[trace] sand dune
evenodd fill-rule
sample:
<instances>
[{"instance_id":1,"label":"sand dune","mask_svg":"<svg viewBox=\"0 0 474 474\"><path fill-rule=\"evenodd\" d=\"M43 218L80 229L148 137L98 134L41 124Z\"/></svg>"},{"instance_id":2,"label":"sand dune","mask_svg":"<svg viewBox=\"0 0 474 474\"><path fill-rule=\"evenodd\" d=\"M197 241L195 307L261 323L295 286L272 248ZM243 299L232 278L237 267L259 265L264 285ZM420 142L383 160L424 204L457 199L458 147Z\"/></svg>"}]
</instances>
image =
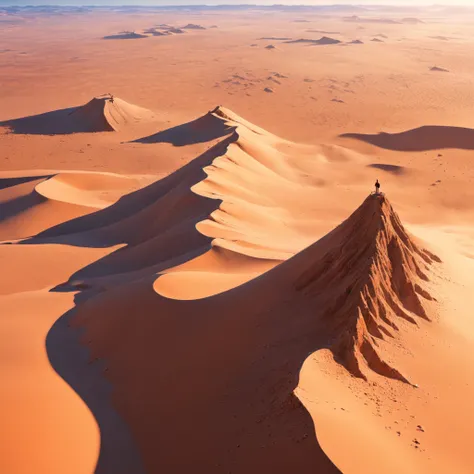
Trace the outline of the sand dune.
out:
<instances>
[{"instance_id":1,"label":"sand dune","mask_svg":"<svg viewBox=\"0 0 474 474\"><path fill-rule=\"evenodd\" d=\"M362 18L358 16L354 15L354 16L344 18L344 21L348 22L363 23L372 23L393 24L400 24L403 22L388 18Z\"/></svg>"},{"instance_id":2,"label":"sand dune","mask_svg":"<svg viewBox=\"0 0 474 474\"><path fill-rule=\"evenodd\" d=\"M124 282L162 273L177 272L176 266L207 253L225 255L220 249L251 258L262 260L256 268L268 268L289 257L310 243L318 226L316 215L317 206L302 213L292 210L296 202L308 199L314 200L326 185L325 179L315 179L310 175L319 169L329 181L332 176L339 176L341 163L360 159L344 149L336 147L312 147L300 146L279 138L252 124L226 108L218 107L199 119L173 131L172 136L177 144L184 136L188 141L190 126L194 134L193 140L210 140L219 137L223 139L190 163L168 177L122 198L115 204L95 213L52 227L29 240L30 244L43 242L102 247L123 244L127 245L93 265L72 276L68 285L92 288L108 288L120 281ZM239 277L220 277L221 271L210 267L206 270L214 275L201 290L191 289L193 295L207 296L255 276L254 264L244 259ZM283 233L277 231L283 221L287 223L287 231ZM190 277L173 275L174 282L184 277L187 282ZM328 226L322 220L319 225ZM58 190L56 185L50 192ZM182 288L192 288L191 284ZM180 267L182 272L189 270Z\"/></svg>"},{"instance_id":3,"label":"sand dune","mask_svg":"<svg viewBox=\"0 0 474 474\"><path fill-rule=\"evenodd\" d=\"M153 36L168 36L172 34L171 32L167 31L161 31L159 30L155 27L151 28L149 28L144 30L143 33L149 35L151 34Z\"/></svg>"},{"instance_id":4,"label":"sand dune","mask_svg":"<svg viewBox=\"0 0 474 474\"><path fill-rule=\"evenodd\" d=\"M173 473L197 465L209 473L232 469L237 472L286 471L296 463L298 472L337 472L308 433L312 431L293 394L298 382L299 367L308 354L326 346L328 340L337 361L357 377L367 378L374 371L387 377L407 381L404 375L385 361L377 340L390 340L398 330L399 320L415 322L415 318L428 318L421 302L431 298L422 287L434 257L413 243L386 199L370 195L353 215L327 236L263 276L233 290L209 298L191 301L170 300L169 288L178 287L170 274L167 283L145 279L109 290L79 306L74 322L88 329L84 340L90 340L94 357L106 357L109 376L117 388L115 398L138 441L148 470L154 472L166 465ZM174 438L178 433L186 446L192 446L184 457L176 449ZM245 377L214 376L219 367L225 367L228 374L243 373ZM346 268L349 261L353 270L339 280L341 268ZM169 412L173 405L165 401L180 398L179 409ZM203 427L199 432L183 429L190 423ZM167 433L158 446L150 441L163 432ZM141 400L140 409L132 402L139 394ZM184 283L191 274L187 273L177 282ZM165 299L154 291L165 290ZM182 375L178 378L171 376L177 371ZM150 382L149 373L156 374Z\"/></svg>"},{"instance_id":5,"label":"sand dune","mask_svg":"<svg viewBox=\"0 0 474 474\"><path fill-rule=\"evenodd\" d=\"M25 177L0 177L0 201L2 208L0 234L0 240L25 238L38 233L50 227L79 216L107 207L124 194L139 187L138 180L111 174L97 173L78 173L56 173L44 175L39 174Z\"/></svg>"},{"instance_id":6,"label":"sand dune","mask_svg":"<svg viewBox=\"0 0 474 474\"><path fill-rule=\"evenodd\" d=\"M206 28L200 25L196 24L188 23L188 24L182 27L182 29L202 30L205 30Z\"/></svg>"},{"instance_id":7,"label":"sand dune","mask_svg":"<svg viewBox=\"0 0 474 474\"><path fill-rule=\"evenodd\" d=\"M122 40L137 39L141 39L149 37L147 35L141 34L134 32L123 32L115 35L112 35L104 36L103 39L108 40Z\"/></svg>"},{"instance_id":8,"label":"sand dune","mask_svg":"<svg viewBox=\"0 0 474 474\"><path fill-rule=\"evenodd\" d=\"M423 126L418 128L398 133L387 133L383 132L375 135L350 133L343 134L342 137L360 140L385 149L399 151L422 151L451 148L458 149L470 150L474 149L474 130L467 128L443 126Z\"/></svg>"},{"instance_id":9,"label":"sand dune","mask_svg":"<svg viewBox=\"0 0 474 474\"><path fill-rule=\"evenodd\" d=\"M138 143L169 143L175 146L184 146L195 143L206 142L227 136L233 132L234 128L221 119L212 111L205 115L185 124L180 125L137 140Z\"/></svg>"},{"instance_id":10,"label":"sand dune","mask_svg":"<svg viewBox=\"0 0 474 474\"><path fill-rule=\"evenodd\" d=\"M262 37L257 39L262 40L267 40L280 41L284 41L291 40L291 38L287 37L281 37L269 36L267 37Z\"/></svg>"},{"instance_id":11,"label":"sand dune","mask_svg":"<svg viewBox=\"0 0 474 474\"><path fill-rule=\"evenodd\" d=\"M289 41L285 41L285 43L301 43L315 45L330 45L337 44L341 43L341 41L336 39L324 36L323 37L317 40L311 39L305 39L305 38L294 40Z\"/></svg>"},{"instance_id":12,"label":"sand dune","mask_svg":"<svg viewBox=\"0 0 474 474\"><path fill-rule=\"evenodd\" d=\"M330 31L311 29L309 29L305 31L311 33L317 33L325 35L341 34L340 32L336 31Z\"/></svg>"},{"instance_id":13,"label":"sand dune","mask_svg":"<svg viewBox=\"0 0 474 474\"><path fill-rule=\"evenodd\" d=\"M0 126L9 128L13 133L24 134L55 135L78 133L117 131L131 125L144 121L150 121L154 119L153 112L126 102L109 94L94 98L85 105L45 113L33 116L0 122Z\"/></svg>"}]
</instances>

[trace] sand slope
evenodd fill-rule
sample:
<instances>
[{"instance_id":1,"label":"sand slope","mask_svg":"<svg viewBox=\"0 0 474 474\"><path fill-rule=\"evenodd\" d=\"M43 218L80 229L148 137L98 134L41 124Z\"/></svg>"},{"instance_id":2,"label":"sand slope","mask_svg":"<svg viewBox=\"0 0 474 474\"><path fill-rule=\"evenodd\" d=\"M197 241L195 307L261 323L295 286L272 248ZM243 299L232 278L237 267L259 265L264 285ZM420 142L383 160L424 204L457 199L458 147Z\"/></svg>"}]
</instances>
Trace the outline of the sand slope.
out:
<instances>
[{"instance_id":1,"label":"sand slope","mask_svg":"<svg viewBox=\"0 0 474 474\"><path fill-rule=\"evenodd\" d=\"M57 224L111 205L115 201L123 194L139 187L139 181L131 177L124 177L108 173L64 172L42 172L35 171L29 176L15 176L19 173L5 173L0 176L0 201L2 208L0 219L0 240L9 240L29 237Z\"/></svg>"},{"instance_id":2,"label":"sand slope","mask_svg":"<svg viewBox=\"0 0 474 474\"><path fill-rule=\"evenodd\" d=\"M148 110L134 105L108 94L96 97L84 105L77 107L59 110L38 115L1 122L0 126L7 127L14 133L23 134L43 134L48 135L95 132L105 132L116 131L139 122L153 120L154 114Z\"/></svg>"},{"instance_id":3,"label":"sand slope","mask_svg":"<svg viewBox=\"0 0 474 474\"><path fill-rule=\"evenodd\" d=\"M179 297L186 297L186 292L191 291L193 297L204 296L221 291L256 275L255 264L262 271L291 256L311 243L328 225L328 221L317 214L323 203L318 204L318 196L325 191L332 176L344 180L341 170L345 162L363 161L363 157L338 147L312 147L300 146L277 137L252 124L225 108L219 107L194 122L167 133L178 143L189 135L188 130L192 127L194 140L217 136L213 130L227 133L226 137L187 165L166 178L124 197L117 203L99 212L50 228L34 237L30 242L57 242L100 247L121 244L126 246L71 277L71 283L102 288L122 282L170 271L179 264L182 272L187 271L183 263L208 252L216 255L208 263L223 260L231 252L242 264L237 276L222 276L222 270L211 265L204 265L206 276L202 271L172 276L175 288L180 288ZM339 204L335 202L323 208L340 214ZM313 202L307 209L298 209L298 202ZM168 294L167 276L163 280L163 291ZM201 278L206 278L208 285L197 284ZM320 173L324 178L314 179L314 173ZM179 285L180 278L184 278L188 284Z\"/></svg>"},{"instance_id":4,"label":"sand slope","mask_svg":"<svg viewBox=\"0 0 474 474\"><path fill-rule=\"evenodd\" d=\"M179 472L196 465L207 472L233 471L238 472L286 472L296 466L297 472L337 472L314 443L315 438L292 393L298 382L299 368L308 353L329 345L336 359L354 375L366 379L371 370L390 378L405 379L380 356L377 341L395 337L399 319L414 322L416 317L426 317L421 301L431 297L419 286L433 257L421 250L411 241L387 200L371 195L351 217L323 239L263 276L235 289L209 298L185 302L163 298L154 291L153 279L148 278L107 291L79 306L75 322L87 328L86 340L90 340L94 356L108 359L108 375L117 388L115 399L140 443L147 468L154 473L165 465L170 472ZM175 436L191 448L184 459L176 449ZM188 424L202 427L198 432L184 429ZM164 442L158 447L152 442L157 436ZM142 403L139 408L133 402L139 394ZM351 268L341 279L341 268Z\"/></svg>"}]
</instances>

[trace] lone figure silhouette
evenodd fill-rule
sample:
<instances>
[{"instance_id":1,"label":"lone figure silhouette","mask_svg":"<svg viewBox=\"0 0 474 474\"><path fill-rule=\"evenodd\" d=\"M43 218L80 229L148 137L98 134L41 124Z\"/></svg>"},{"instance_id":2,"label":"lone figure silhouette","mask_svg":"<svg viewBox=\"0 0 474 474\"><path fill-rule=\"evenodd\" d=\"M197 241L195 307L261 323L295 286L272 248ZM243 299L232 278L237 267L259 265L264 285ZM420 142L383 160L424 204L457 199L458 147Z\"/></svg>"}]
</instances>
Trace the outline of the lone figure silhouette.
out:
<instances>
[{"instance_id":1,"label":"lone figure silhouette","mask_svg":"<svg viewBox=\"0 0 474 474\"><path fill-rule=\"evenodd\" d=\"M380 182L379 184L378 178L375 183L375 193L378 194L379 194L380 186Z\"/></svg>"}]
</instances>

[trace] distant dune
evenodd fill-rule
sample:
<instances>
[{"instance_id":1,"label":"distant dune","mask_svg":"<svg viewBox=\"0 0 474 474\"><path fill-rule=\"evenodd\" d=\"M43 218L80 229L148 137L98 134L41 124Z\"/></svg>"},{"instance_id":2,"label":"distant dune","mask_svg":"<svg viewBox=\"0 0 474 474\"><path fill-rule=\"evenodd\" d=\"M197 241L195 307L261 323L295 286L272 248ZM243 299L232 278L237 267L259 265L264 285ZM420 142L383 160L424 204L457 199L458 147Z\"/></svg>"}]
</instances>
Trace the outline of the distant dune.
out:
<instances>
[{"instance_id":1,"label":"distant dune","mask_svg":"<svg viewBox=\"0 0 474 474\"><path fill-rule=\"evenodd\" d=\"M282 41L287 41L292 39L293 38L285 37L277 37L271 36L269 37L262 37L257 39L261 40L265 40Z\"/></svg>"},{"instance_id":2,"label":"distant dune","mask_svg":"<svg viewBox=\"0 0 474 474\"><path fill-rule=\"evenodd\" d=\"M182 29L186 29L201 30L205 30L206 28L200 25L196 24L194 24L190 23L182 27Z\"/></svg>"},{"instance_id":3,"label":"distant dune","mask_svg":"<svg viewBox=\"0 0 474 474\"><path fill-rule=\"evenodd\" d=\"M316 33L326 35L339 34L337 35L341 34L340 32L336 31L328 31L312 29L309 29L305 31L309 33Z\"/></svg>"},{"instance_id":4,"label":"distant dune","mask_svg":"<svg viewBox=\"0 0 474 474\"><path fill-rule=\"evenodd\" d=\"M324 36L323 37L317 40L311 39L307 39L303 38L295 40L287 41L284 42L286 43L299 43L315 45L332 45L341 43L341 41L336 39Z\"/></svg>"},{"instance_id":5,"label":"distant dune","mask_svg":"<svg viewBox=\"0 0 474 474\"><path fill-rule=\"evenodd\" d=\"M372 23L393 24L401 24L401 22L393 19L387 18L362 18L358 16L354 15L355 16L346 17L345 16L344 21L348 22L363 23Z\"/></svg>"},{"instance_id":6,"label":"distant dune","mask_svg":"<svg viewBox=\"0 0 474 474\"><path fill-rule=\"evenodd\" d=\"M430 71L437 72L449 72L449 70L441 67L435 66L434 66L430 68Z\"/></svg>"},{"instance_id":7,"label":"distant dune","mask_svg":"<svg viewBox=\"0 0 474 474\"><path fill-rule=\"evenodd\" d=\"M105 132L116 131L138 122L153 120L154 114L150 111L131 104L107 94L93 98L90 102L82 106L54 111L38 115L1 122L0 126L9 127L13 133L24 134L51 134L49 135L94 132Z\"/></svg>"},{"instance_id":8,"label":"distant dune","mask_svg":"<svg viewBox=\"0 0 474 474\"><path fill-rule=\"evenodd\" d=\"M134 32L124 32L114 35L104 36L103 39L110 40L121 40L134 39L138 39L147 38L147 35L141 34Z\"/></svg>"},{"instance_id":9,"label":"distant dune","mask_svg":"<svg viewBox=\"0 0 474 474\"><path fill-rule=\"evenodd\" d=\"M154 36L168 36L172 34L171 32L167 31L161 31L154 27L155 28L149 28L143 31L144 34L146 34Z\"/></svg>"}]
</instances>

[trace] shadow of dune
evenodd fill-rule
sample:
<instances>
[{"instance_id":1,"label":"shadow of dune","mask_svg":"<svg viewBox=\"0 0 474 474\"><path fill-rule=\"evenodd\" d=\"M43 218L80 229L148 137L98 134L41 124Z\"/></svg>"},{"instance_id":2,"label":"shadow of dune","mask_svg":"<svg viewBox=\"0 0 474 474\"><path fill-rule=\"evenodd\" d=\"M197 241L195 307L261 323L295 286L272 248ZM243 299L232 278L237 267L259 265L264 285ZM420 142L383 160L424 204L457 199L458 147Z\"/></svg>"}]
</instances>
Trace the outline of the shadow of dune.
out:
<instances>
[{"instance_id":1,"label":"shadow of dune","mask_svg":"<svg viewBox=\"0 0 474 474\"><path fill-rule=\"evenodd\" d=\"M0 178L0 191L11 187L37 180L46 179L51 177L54 175L44 175L40 176L30 176L10 178Z\"/></svg>"},{"instance_id":2,"label":"shadow of dune","mask_svg":"<svg viewBox=\"0 0 474 474\"><path fill-rule=\"evenodd\" d=\"M138 279L142 275L162 272L196 258L211 249L211 239L198 232L195 227L196 223L199 219L195 221L188 221L177 229L173 229L143 243L134 246L128 245L117 250L84 267L72 275L68 282L77 291L81 284L101 287L101 281L83 281L93 278L100 278L112 275L120 275L122 279Z\"/></svg>"},{"instance_id":3,"label":"shadow of dune","mask_svg":"<svg viewBox=\"0 0 474 474\"><path fill-rule=\"evenodd\" d=\"M386 164L379 164L376 163L372 164L366 165L371 168L378 169L397 175L402 175L406 173L406 168L402 166Z\"/></svg>"},{"instance_id":4,"label":"shadow of dune","mask_svg":"<svg viewBox=\"0 0 474 474\"><path fill-rule=\"evenodd\" d=\"M71 107L26 117L0 122L0 127L8 127L12 133L19 134L46 135L58 135L78 133L89 132L88 128L80 125L71 120L71 115L81 107Z\"/></svg>"},{"instance_id":5,"label":"shadow of dune","mask_svg":"<svg viewBox=\"0 0 474 474\"><path fill-rule=\"evenodd\" d=\"M92 364L89 358L89 350L79 343L79 331L68 326L74 314L74 309L61 316L51 328L46 337L46 348L48 357L52 367L57 373L82 399L95 418L100 430L100 449L99 456L95 470L95 474L145 474L141 458L128 427L111 403L112 386L103 375L105 368L104 361L96 361Z\"/></svg>"},{"instance_id":6,"label":"shadow of dune","mask_svg":"<svg viewBox=\"0 0 474 474\"><path fill-rule=\"evenodd\" d=\"M450 148L468 150L474 150L474 129L460 127L442 126L424 126L399 133L388 133L382 132L378 134L370 134L348 133L340 135L341 138L348 138L358 140L385 149L395 151L425 151Z\"/></svg>"},{"instance_id":7,"label":"shadow of dune","mask_svg":"<svg viewBox=\"0 0 474 474\"><path fill-rule=\"evenodd\" d=\"M293 307L275 311L263 309L258 297L272 289L272 279L260 284L250 284L213 297L191 301L171 300L160 296L153 289L153 277L101 293L78 307L73 325L88 327L84 340L92 339L94 357L104 357L110 369L107 373L114 387L114 402L131 429L140 449L147 472L177 474L191 472L251 474L259 472L279 474L294 472L301 474L335 474L340 472L320 447L312 418L293 393L299 379L299 371L308 354L325 345L324 335L314 330L314 310L294 318ZM233 305L234 298L238 299L239 305Z\"/></svg>"},{"instance_id":8,"label":"shadow of dune","mask_svg":"<svg viewBox=\"0 0 474 474\"><path fill-rule=\"evenodd\" d=\"M148 144L157 143L169 143L177 147L206 142L232 134L236 127L226 125L224 121L215 117L210 113L205 115L187 123L159 132L150 136L135 140L134 143L144 143Z\"/></svg>"},{"instance_id":9,"label":"shadow of dune","mask_svg":"<svg viewBox=\"0 0 474 474\"><path fill-rule=\"evenodd\" d=\"M119 244L137 245L151 239L159 234L180 223L205 217L220 205L220 200L200 196L191 191L192 186L207 177L203 168L211 164L214 159L224 154L229 144L237 140L237 134L232 134L183 167L168 176L145 187L122 197L114 204L106 208L71 220L52 227L20 243L24 244L59 243L84 247L104 248Z\"/></svg>"},{"instance_id":10,"label":"shadow of dune","mask_svg":"<svg viewBox=\"0 0 474 474\"><path fill-rule=\"evenodd\" d=\"M48 200L36 192L34 191L25 195L19 196L8 201L0 204L0 223L19 214L20 214L29 209L34 207L47 201Z\"/></svg>"},{"instance_id":11,"label":"shadow of dune","mask_svg":"<svg viewBox=\"0 0 474 474\"><path fill-rule=\"evenodd\" d=\"M51 111L40 114L0 122L0 127L5 127L9 129L11 133L18 134L45 135L65 135L77 133L84 133L113 131L114 129L107 120L104 110L106 103L110 100L110 96L108 95L96 97L87 103L79 106Z\"/></svg>"}]
</instances>

